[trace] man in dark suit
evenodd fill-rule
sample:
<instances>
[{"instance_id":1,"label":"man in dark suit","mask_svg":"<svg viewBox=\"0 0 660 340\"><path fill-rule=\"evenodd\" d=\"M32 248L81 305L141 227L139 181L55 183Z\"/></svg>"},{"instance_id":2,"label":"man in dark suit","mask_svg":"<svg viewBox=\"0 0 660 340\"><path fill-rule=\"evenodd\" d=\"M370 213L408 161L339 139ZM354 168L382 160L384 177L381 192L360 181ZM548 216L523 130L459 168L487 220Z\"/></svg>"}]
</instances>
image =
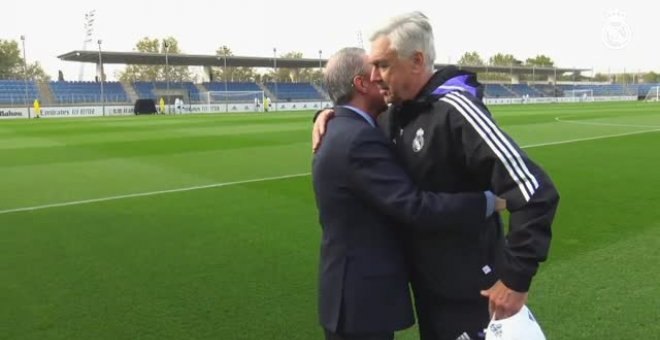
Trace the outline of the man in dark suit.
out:
<instances>
[{"instance_id":1,"label":"man in dark suit","mask_svg":"<svg viewBox=\"0 0 660 340\"><path fill-rule=\"evenodd\" d=\"M410 327L414 320L408 286L408 274L400 232L403 226L411 226L420 231L445 229L449 233L481 234L483 230L471 226L484 225L483 221L495 211L503 210L506 203L489 192L475 192L448 194L424 192L417 189L397 162L391 150L391 145L380 128L376 128L375 117L387 107L378 87L370 81L371 66L364 50L356 48L345 48L331 57L326 66L325 79L329 94L336 106L335 119L329 121L324 141L313 160L313 181L323 232L321 246L319 282L319 306L320 320L327 340L392 340L395 331Z\"/></svg>"}]
</instances>

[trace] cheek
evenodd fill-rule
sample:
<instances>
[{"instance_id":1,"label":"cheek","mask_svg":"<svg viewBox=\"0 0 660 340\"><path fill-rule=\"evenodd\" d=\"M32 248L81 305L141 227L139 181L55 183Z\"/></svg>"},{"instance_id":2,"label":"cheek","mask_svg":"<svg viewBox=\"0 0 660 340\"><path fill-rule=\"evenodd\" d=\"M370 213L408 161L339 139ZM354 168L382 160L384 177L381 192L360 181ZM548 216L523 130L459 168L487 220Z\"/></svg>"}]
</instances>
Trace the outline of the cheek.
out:
<instances>
[{"instance_id":1,"label":"cheek","mask_svg":"<svg viewBox=\"0 0 660 340\"><path fill-rule=\"evenodd\" d=\"M385 82L389 82L392 78L392 75L389 69L388 70L383 72L382 75L382 77Z\"/></svg>"},{"instance_id":2,"label":"cheek","mask_svg":"<svg viewBox=\"0 0 660 340\"><path fill-rule=\"evenodd\" d=\"M399 78L395 73L391 73L388 75L387 82L389 87L392 88L396 88L399 86L398 81L399 83Z\"/></svg>"}]
</instances>

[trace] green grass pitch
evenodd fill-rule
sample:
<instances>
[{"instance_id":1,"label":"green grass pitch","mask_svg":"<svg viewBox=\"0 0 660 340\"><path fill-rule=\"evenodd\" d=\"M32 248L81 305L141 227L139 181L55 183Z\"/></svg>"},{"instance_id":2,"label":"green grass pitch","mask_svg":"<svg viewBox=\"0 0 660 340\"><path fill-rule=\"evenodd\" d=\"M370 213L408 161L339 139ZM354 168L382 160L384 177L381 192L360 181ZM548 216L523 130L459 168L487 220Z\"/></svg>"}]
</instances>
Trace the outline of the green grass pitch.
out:
<instances>
[{"instance_id":1,"label":"green grass pitch","mask_svg":"<svg viewBox=\"0 0 660 340\"><path fill-rule=\"evenodd\" d=\"M0 121L0 339L321 339L316 312L316 282L320 231L309 174L311 161L310 134L311 112L263 114L131 117ZM647 103L592 103L491 107L498 122L553 178L562 196L550 256L535 279L529 302L549 339L653 339L660 335L660 270L660 105ZM415 328L397 334L397 340L417 339Z\"/></svg>"}]
</instances>

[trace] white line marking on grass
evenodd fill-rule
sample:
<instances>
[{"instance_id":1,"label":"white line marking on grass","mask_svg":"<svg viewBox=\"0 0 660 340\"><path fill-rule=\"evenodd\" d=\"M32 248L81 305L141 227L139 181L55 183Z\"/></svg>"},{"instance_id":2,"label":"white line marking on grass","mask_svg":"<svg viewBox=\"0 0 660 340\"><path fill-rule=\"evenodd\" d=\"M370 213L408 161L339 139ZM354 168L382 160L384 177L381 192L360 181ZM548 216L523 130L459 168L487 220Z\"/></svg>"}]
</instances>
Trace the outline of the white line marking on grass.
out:
<instances>
[{"instance_id":1,"label":"white line marking on grass","mask_svg":"<svg viewBox=\"0 0 660 340\"><path fill-rule=\"evenodd\" d=\"M170 193L184 192L196 190L229 186L243 184L294 178L307 176L312 173L308 172L306 173L301 173L274 177L270 177L255 179L239 181L218 183L212 184L173 189L148 192L111 196L85 200L58 203L27 207L0 210L0 215L18 212L22 212L40 210L50 208L62 207L124 199L131 198L151 196ZM522 149L550 146L588 141L611 138L622 137L633 135L657 132L660 132L660 128L656 129L639 131L625 133L599 136L536 144L521 146Z\"/></svg>"},{"instance_id":2,"label":"white line marking on grass","mask_svg":"<svg viewBox=\"0 0 660 340\"><path fill-rule=\"evenodd\" d=\"M254 179L238 181L218 183L181 188L147 192L122 195L104 197L92 199L66 202L19 208L0 210L0 215L18 212L32 211L50 208L62 207L109 201L131 198L151 196L170 193L174 193L205 189L223 187L244 184L288 179L307 176L311 174L309 173L302 173L280 176Z\"/></svg>"},{"instance_id":3,"label":"white line marking on grass","mask_svg":"<svg viewBox=\"0 0 660 340\"><path fill-rule=\"evenodd\" d=\"M620 137L650 133L656 132L660 132L660 128L656 129L637 131L632 132L615 134L590 137L574 139L552 142L536 144L532 144L523 146L520 148L532 148L550 146L566 144L604 139Z\"/></svg>"},{"instance_id":4,"label":"white line marking on grass","mask_svg":"<svg viewBox=\"0 0 660 340\"><path fill-rule=\"evenodd\" d=\"M660 126L654 125L646 125L624 124L615 123L597 122L590 122L574 120L565 120L559 117L554 117L557 122L583 125L604 126L623 127L646 128L660 128Z\"/></svg>"}]
</instances>

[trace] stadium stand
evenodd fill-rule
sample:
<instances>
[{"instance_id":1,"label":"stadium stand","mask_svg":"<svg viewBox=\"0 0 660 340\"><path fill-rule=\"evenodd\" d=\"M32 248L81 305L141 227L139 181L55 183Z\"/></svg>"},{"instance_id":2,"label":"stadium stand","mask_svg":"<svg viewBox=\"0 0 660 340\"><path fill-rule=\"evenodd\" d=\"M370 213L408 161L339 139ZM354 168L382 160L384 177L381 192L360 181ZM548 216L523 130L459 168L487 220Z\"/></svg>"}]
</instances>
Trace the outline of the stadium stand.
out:
<instances>
[{"instance_id":1,"label":"stadium stand","mask_svg":"<svg viewBox=\"0 0 660 340\"><path fill-rule=\"evenodd\" d=\"M263 91L256 83L252 82L226 82L227 86L226 90L229 91ZM210 83L203 83L204 87L210 91L225 91L225 82L212 82Z\"/></svg>"},{"instance_id":2,"label":"stadium stand","mask_svg":"<svg viewBox=\"0 0 660 340\"><path fill-rule=\"evenodd\" d=\"M641 96L646 96L650 90L650 89L655 87L660 86L660 84L640 84L639 86L638 95Z\"/></svg>"},{"instance_id":3,"label":"stadium stand","mask_svg":"<svg viewBox=\"0 0 660 340\"><path fill-rule=\"evenodd\" d=\"M637 95L638 89L638 85L609 84L603 85L593 85L581 84L577 83L573 85L558 85L557 87L561 89L562 93L573 90L592 90L594 96L618 96L633 95Z\"/></svg>"},{"instance_id":4,"label":"stadium stand","mask_svg":"<svg viewBox=\"0 0 660 340\"><path fill-rule=\"evenodd\" d=\"M501 98L512 97L512 93L506 88L503 85L499 84L485 84L484 96L488 98Z\"/></svg>"},{"instance_id":5,"label":"stadium stand","mask_svg":"<svg viewBox=\"0 0 660 340\"><path fill-rule=\"evenodd\" d=\"M157 81L159 82L148 82L139 81L132 83L140 99L152 99L158 102L159 98L156 92L160 90L165 92L168 88L167 82ZM199 100L199 89L191 82L170 82L169 87L170 91L180 90L187 94L190 100L194 101Z\"/></svg>"},{"instance_id":6,"label":"stadium stand","mask_svg":"<svg viewBox=\"0 0 660 340\"><path fill-rule=\"evenodd\" d=\"M646 84L640 85L626 84L583 84L577 83L575 84L561 84L557 85L547 84L536 84L532 85L524 84L509 84L505 85L489 84L486 87L486 97L494 98L503 97L511 97L512 92L517 98L527 94L531 97L562 97L575 90L593 90L593 96L632 96L646 94L650 88L657 84ZM506 93L506 88L512 90ZM500 87L505 88L503 91Z\"/></svg>"},{"instance_id":7,"label":"stadium stand","mask_svg":"<svg viewBox=\"0 0 660 340\"><path fill-rule=\"evenodd\" d=\"M204 91L256 92L266 90L266 95L272 95L274 101L310 101L323 100L325 97L323 84L315 85L308 83L271 83L260 84L253 82L214 82L199 84L195 84L191 82L171 82L169 86L170 90L183 94L191 102L204 103L208 100ZM593 96L645 96L650 89L660 84L588 84L579 82L574 84L560 84L556 85L548 84L485 84L485 98L513 98L528 95L532 97L560 97L570 95L570 91L577 90L593 90ZM94 82L69 82L61 81L38 84L30 80L27 84L28 92L28 103L32 103L35 98L49 98L48 94L39 92L44 90L43 85L47 85L52 93L54 103L60 105L96 103L100 102L100 83ZM21 80L0 80L0 104L14 106L25 105L25 82ZM167 89L167 82L138 82L131 83L139 98L159 100L159 90L161 94ZM105 103L126 103L130 101L125 89L120 82L104 82ZM245 102L254 101L254 93L245 96ZM234 99L239 98L233 95Z\"/></svg>"},{"instance_id":8,"label":"stadium stand","mask_svg":"<svg viewBox=\"0 0 660 340\"><path fill-rule=\"evenodd\" d=\"M25 95L26 84L24 80L0 80L0 104L17 105L24 105L26 100ZM41 98L36 85L33 81L28 81L27 85L28 91L27 103L30 104L37 98Z\"/></svg>"},{"instance_id":9,"label":"stadium stand","mask_svg":"<svg viewBox=\"0 0 660 340\"><path fill-rule=\"evenodd\" d=\"M508 85L508 86L516 95L521 97L525 95L527 95L530 97L542 97L543 93L531 87L530 85L526 84L510 84L512 85Z\"/></svg>"},{"instance_id":10,"label":"stadium stand","mask_svg":"<svg viewBox=\"0 0 660 340\"><path fill-rule=\"evenodd\" d=\"M257 83L251 82L227 82L226 84L223 82L209 82L201 84L209 91L224 92L225 90L229 92L251 92L250 94L240 95L234 94L231 96L232 100L237 100L243 102L252 102L254 99L254 92L262 92L263 90ZM208 101L208 98L204 98L204 94L200 94L199 102L204 103Z\"/></svg>"},{"instance_id":11,"label":"stadium stand","mask_svg":"<svg viewBox=\"0 0 660 340\"><path fill-rule=\"evenodd\" d=\"M101 84L97 82L72 82L58 81L49 83L55 102L62 104L69 103L96 103L101 101ZM103 86L105 102L110 103L126 103L129 101L126 93L119 82L104 82Z\"/></svg>"},{"instance_id":12,"label":"stadium stand","mask_svg":"<svg viewBox=\"0 0 660 340\"><path fill-rule=\"evenodd\" d=\"M555 86L551 84L536 84L532 86L540 93L542 97L554 97L563 96L563 92Z\"/></svg>"},{"instance_id":13,"label":"stadium stand","mask_svg":"<svg viewBox=\"0 0 660 340\"><path fill-rule=\"evenodd\" d=\"M312 84L308 83L269 83L264 84L269 91L280 101L316 100L322 100L323 96Z\"/></svg>"}]
</instances>

